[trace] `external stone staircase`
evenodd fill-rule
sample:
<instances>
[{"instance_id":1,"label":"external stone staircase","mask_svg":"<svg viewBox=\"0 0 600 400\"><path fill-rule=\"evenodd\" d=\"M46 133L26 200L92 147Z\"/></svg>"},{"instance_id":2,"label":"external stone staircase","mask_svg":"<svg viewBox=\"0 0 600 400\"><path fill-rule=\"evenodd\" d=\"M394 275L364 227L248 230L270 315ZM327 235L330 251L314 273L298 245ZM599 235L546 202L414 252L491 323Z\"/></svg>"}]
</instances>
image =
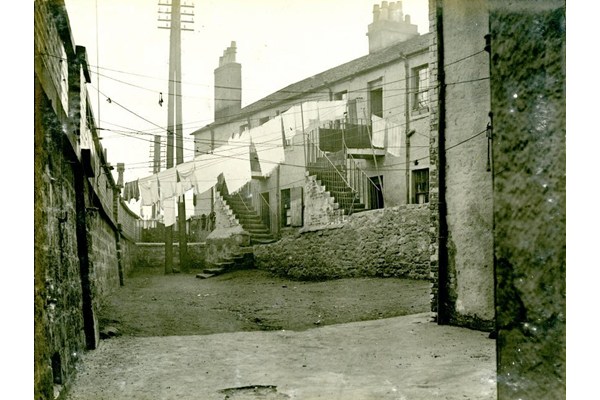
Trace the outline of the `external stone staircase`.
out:
<instances>
[{"instance_id":1,"label":"external stone staircase","mask_svg":"<svg viewBox=\"0 0 600 400\"><path fill-rule=\"evenodd\" d=\"M211 277L236 270L245 269L249 269L254 267L254 259L252 246L240 246L227 256L222 257L221 256L217 262L208 262L208 267L203 270L203 273L196 275L196 278L203 279L211 278Z\"/></svg>"},{"instance_id":2,"label":"external stone staircase","mask_svg":"<svg viewBox=\"0 0 600 400\"><path fill-rule=\"evenodd\" d=\"M274 236L263 222L259 214L255 210L251 202L238 193L234 195L223 195L224 200L233 212L242 226L250 235L250 244L266 244L275 242L276 240Z\"/></svg>"},{"instance_id":3,"label":"external stone staircase","mask_svg":"<svg viewBox=\"0 0 600 400\"><path fill-rule=\"evenodd\" d=\"M321 157L316 159L316 162L309 165L309 175L315 175L320 185L324 186L329 193L333 198L345 215L348 215L366 210L365 204L361 202L356 192L341 178L347 176L347 169L345 164L337 163L334 158L333 163L326 159Z\"/></svg>"}]
</instances>

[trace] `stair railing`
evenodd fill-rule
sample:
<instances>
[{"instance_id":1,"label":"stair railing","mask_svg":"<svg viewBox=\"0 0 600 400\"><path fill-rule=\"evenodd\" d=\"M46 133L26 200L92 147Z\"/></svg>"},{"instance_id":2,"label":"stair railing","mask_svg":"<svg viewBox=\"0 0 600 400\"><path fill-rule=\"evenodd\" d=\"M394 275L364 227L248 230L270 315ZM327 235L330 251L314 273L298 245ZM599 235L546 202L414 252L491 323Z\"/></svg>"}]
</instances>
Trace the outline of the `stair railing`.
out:
<instances>
[{"instance_id":1,"label":"stair railing","mask_svg":"<svg viewBox=\"0 0 600 400\"><path fill-rule=\"evenodd\" d=\"M307 171L321 179L322 183L327 183L329 192L338 192L337 190L342 184L349 188L353 196L349 198L345 196L340 195L336 197L336 202L351 215L354 211L354 207L357 200L366 206L366 208L373 208L369 201L369 193L373 188L380 193L380 189L360 166L351 153L347 152L344 133L342 131L342 149L340 152L344 160L337 165L325 152L321 150L318 144L319 133L318 129L309 132L307 144Z\"/></svg>"}]
</instances>

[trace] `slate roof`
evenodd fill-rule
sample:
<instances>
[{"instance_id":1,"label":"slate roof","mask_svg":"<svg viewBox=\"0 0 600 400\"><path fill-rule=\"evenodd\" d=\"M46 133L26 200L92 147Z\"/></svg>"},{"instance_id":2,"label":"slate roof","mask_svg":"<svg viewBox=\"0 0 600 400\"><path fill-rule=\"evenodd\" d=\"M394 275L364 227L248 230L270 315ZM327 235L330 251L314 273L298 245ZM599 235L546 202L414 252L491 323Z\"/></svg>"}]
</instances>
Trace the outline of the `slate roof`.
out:
<instances>
[{"instance_id":1,"label":"slate roof","mask_svg":"<svg viewBox=\"0 0 600 400\"><path fill-rule=\"evenodd\" d=\"M279 103L304 97L308 93L316 91L326 86L382 66L398 59L404 54L409 54L428 49L430 34L426 33L397 44L348 62L287 86L243 108L237 113L218 122L214 122L193 132L192 135L199 133L207 129L212 128L245 118L259 111L270 108Z\"/></svg>"}]
</instances>

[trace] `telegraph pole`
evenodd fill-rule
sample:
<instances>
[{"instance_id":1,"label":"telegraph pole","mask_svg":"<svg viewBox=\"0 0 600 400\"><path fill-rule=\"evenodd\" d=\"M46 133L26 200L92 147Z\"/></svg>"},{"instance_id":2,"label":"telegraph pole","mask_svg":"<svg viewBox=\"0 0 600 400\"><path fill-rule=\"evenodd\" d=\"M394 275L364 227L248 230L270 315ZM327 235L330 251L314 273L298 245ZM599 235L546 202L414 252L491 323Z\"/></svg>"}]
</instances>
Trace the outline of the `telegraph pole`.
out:
<instances>
[{"instance_id":1,"label":"telegraph pole","mask_svg":"<svg viewBox=\"0 0 600 400\"><path fill-rule=\"evenodd\" d=\"M168 96L168 119L167 142L167 168L172 168L174 164L173 150L174 134L176 138L176 165L183 163L182 105L181 78L181 30L192 31L184 24L193 24L193 4L181 4L180 0L166 1L163 3L159 1L158 5L168 7L164 10L159 9L159 14L166 14L163 16L159 15L159 21L166 22L166 27L159 26L160 29L170 29L169 73ZM187 253L187 241L185 203L185 197L183 194L178 202L179 247L180 263L181 271L186 273L189 269ZM165 232L165 274L172 273L173 255L173 226L168 226ZM181 16L188 18L182 21Z\"/></svg>"}]
</instances>

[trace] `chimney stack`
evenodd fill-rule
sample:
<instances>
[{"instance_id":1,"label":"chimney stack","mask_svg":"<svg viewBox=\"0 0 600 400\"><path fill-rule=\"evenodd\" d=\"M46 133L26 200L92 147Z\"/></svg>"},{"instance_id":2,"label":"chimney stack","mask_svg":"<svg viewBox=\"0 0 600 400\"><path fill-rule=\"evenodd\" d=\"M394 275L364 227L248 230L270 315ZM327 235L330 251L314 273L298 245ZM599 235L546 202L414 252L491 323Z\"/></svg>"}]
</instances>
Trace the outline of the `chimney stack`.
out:
<instances>
[{"instance_id":1,"label":"chimney stack","mask_svg":"<svg viewBox=\"0 0 600 400\"><path fill-rule=\"evenodd\" d=\"M380 6L376 4L373 7L373 21L368 27L367 35L369 39L369 53L375 52L392 45L402 42L419 35L417 26L412 24L409 15L403 16L402 1L392 2L382 1Z\"/></svg>"},{"instance_id":2,"label":"chimney stack","mask_svg":"<svg viewBox=\"0 0 600 400\"><path fill-rule=\"evenodd\" d=\"M241 64L236 62L236 42L232 41L229 47L224 50L222 55L219 59L219 66L214 71L214 81L215 87L214 92L215 96L214 103L214 116L215 122L228 117L237 113L241 110Z\"/></svg>"},{"instance_id":3,"label":"chimney stack","mask_svg":"<svg viewBox=\"0 0 600 400\"><path fill-rule=\"evenodd\" d=\"M117 168L118 176L117 185L120 189L121 188L124 186L124 178L125 164L123 163L117 163Z\"/></svg>"}]
</instances>

